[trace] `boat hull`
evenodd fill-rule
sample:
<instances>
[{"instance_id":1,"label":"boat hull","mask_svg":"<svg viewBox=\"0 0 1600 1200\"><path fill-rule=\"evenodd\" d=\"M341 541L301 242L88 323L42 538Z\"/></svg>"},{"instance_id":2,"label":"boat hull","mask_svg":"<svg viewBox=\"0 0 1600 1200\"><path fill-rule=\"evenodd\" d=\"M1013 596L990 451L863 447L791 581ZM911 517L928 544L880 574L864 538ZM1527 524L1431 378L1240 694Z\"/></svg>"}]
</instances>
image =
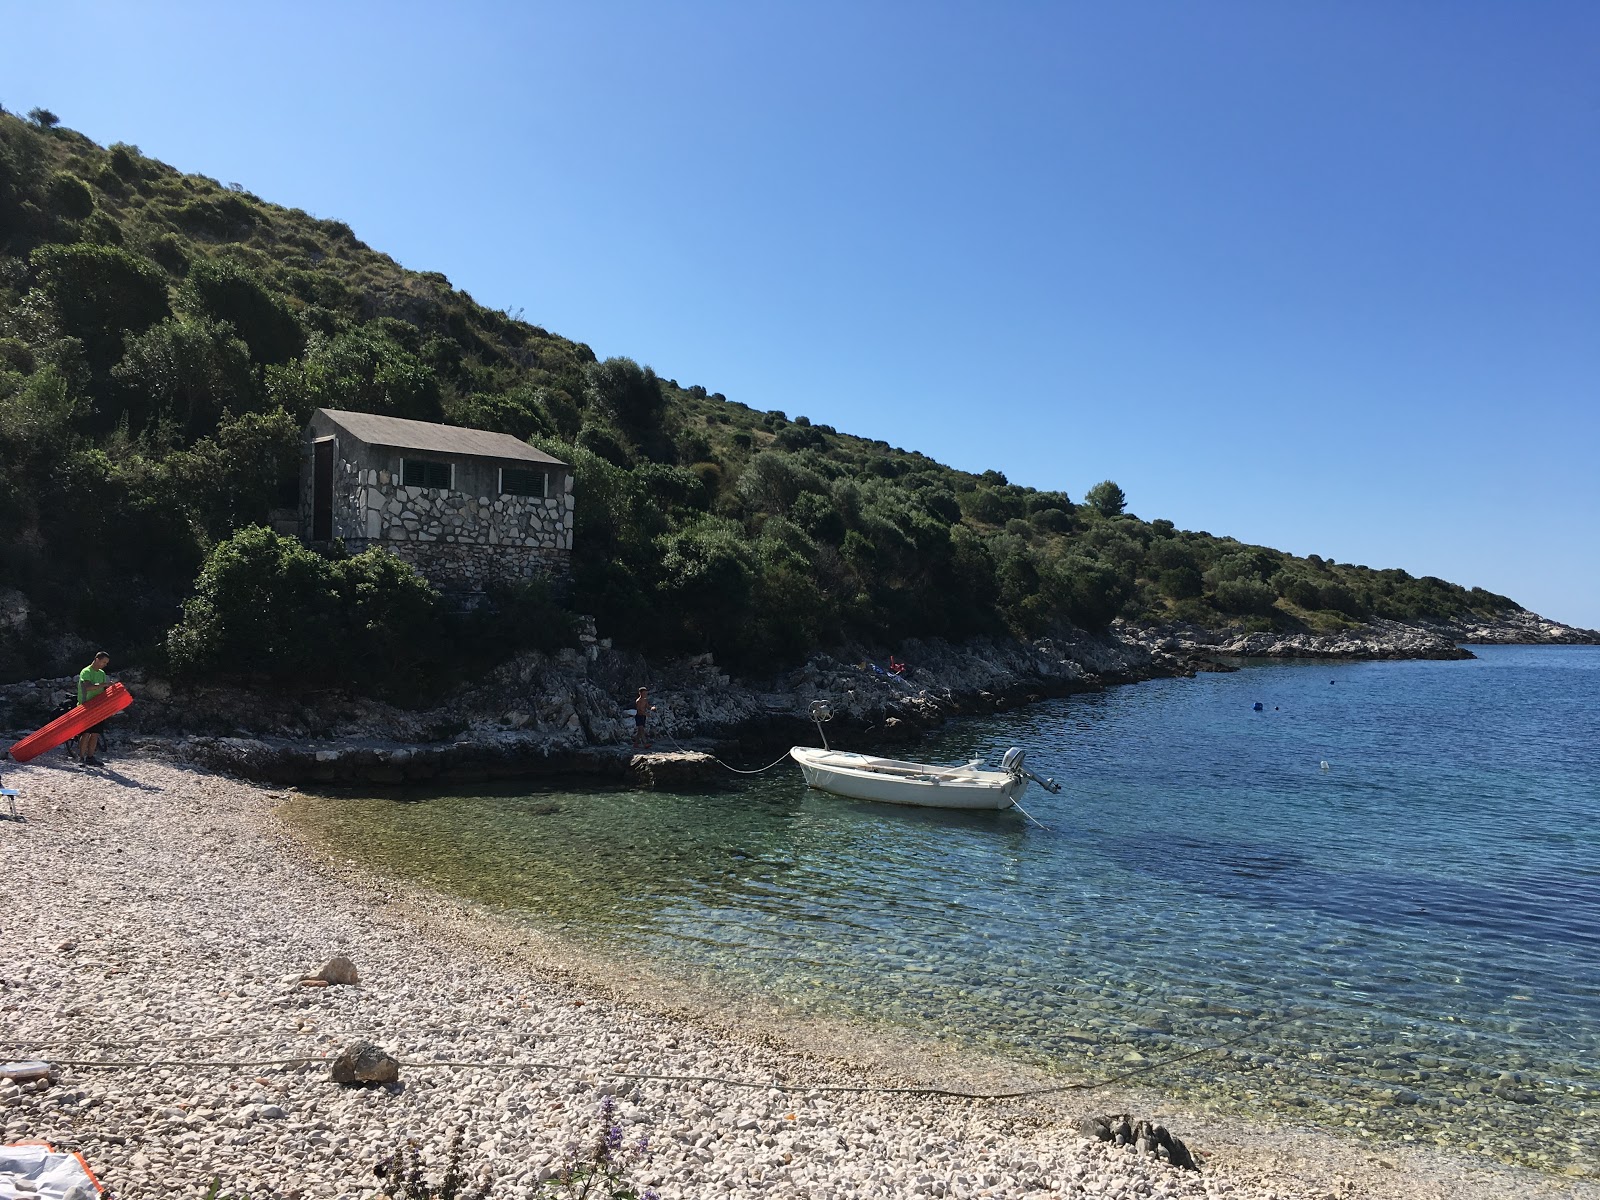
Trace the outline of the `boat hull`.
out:
<instances>
[{"instance_id":1,"label":"boat hull","mask_svg":"<svg viewBox=\"0 0 1600 1200\"><path fill-rule=\"evenodd\" d=\"M789 754L798 763L809 786L841 797L915 807L974 810L1000 810L1010 807L1025 788L1028 781L1005 772L966 767L950 768L843 752L793 746Z\"/></svg>"}]
</instances>

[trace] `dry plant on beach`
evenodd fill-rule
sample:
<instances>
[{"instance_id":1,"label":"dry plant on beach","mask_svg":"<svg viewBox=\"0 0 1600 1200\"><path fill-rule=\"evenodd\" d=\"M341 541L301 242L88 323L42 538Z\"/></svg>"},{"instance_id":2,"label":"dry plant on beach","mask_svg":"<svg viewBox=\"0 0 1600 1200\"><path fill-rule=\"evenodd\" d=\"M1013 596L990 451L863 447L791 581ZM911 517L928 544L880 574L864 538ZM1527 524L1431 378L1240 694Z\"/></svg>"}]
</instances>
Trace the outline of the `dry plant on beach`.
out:
<instances>
[{"instance_id":1,"label":"dry plant on beach","mask_svg":"<svg viewBox=\"0 0 1600 1200\"><path fill-rule=\"evenodd\" d=\"M393 1200L488 1200L491 1195L488 1180L481 1181L475 1188L470 1185L462 1166L464 1130L458 1126L449 1146L444 1173L437 1185L427 1182L419 1143L414 1138L375 1165L374 1171L383 1181L383 1194Z\"/></svg>"},{"instance_id":2,"label":"dry plant on beach","mask_svg":"<svg viewBox=\"0 0 1600 1200\"><path fill-rule=\"evenodd\" d=\"M609 1096L603 1100L599 1112L599 1128L590 1143L573 1143L566 1163L542 1184L543 1194L568 1200L660 1200L653 1190L640 1188L628 1179L633 1169L649 1157L648 1137L626 1145L622 1128L616 1121L616 1102ZM377 1163L373 1172L383 1180L383 1194L393 1200L491 1200L493 1193L487 1174L474 1186L462 1164L464 1129L458 1127L450 1143L443 1173L437 1185L427 1181L420 1143L413 1139ZM206 1200L229 1200L215 1196L216 1185Z\"/></svg>"}]
</instances>

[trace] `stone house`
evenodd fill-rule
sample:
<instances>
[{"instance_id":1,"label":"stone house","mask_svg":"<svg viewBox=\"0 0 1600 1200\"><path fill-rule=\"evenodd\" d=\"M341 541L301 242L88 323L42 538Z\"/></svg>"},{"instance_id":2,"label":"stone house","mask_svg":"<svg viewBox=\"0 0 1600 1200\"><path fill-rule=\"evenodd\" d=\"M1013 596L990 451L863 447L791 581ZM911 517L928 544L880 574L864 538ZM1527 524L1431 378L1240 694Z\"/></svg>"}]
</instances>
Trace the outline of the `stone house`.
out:
<instances>
[{"instance_id":1,"label":"stone house","mask_svg":"<svg viewBox=\"0 0 1600 1200\"><path fill-rule=\"evenodd\" d=\"M351 411L316 409L304 433L299 521L301 539L312 545L340 538L353 553L378 545L404 559L442 590L476 592L495 582L515 582L541 576L564 582L570 571L574 508L571 467L509 435Z\"/></svg>"}]
</instances>

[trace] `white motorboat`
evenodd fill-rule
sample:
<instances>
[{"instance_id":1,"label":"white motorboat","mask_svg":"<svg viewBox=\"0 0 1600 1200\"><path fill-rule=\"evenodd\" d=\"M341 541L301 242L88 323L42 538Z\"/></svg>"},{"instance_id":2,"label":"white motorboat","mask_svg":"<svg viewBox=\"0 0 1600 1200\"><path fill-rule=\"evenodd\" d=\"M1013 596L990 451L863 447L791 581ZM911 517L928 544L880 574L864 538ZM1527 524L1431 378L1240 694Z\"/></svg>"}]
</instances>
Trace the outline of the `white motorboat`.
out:
<instances>
[{"instance_id":1,"label":"white motorboat","mask_svg":"<svg viewBox=\"0 0 1600 1200\"><path fill-rule=\"evenodd\" d=\"M1031 779L1055 793L1060 787L1027 771L1024 751L1015 747L1005 753L1000 770L985 769L979 759L960 766L940 766L827 749L795 746L789 754L800 765L808 786L844 797L904 805L949 809L998 810L1013 807Z\"/></svg>"}]
</instances>

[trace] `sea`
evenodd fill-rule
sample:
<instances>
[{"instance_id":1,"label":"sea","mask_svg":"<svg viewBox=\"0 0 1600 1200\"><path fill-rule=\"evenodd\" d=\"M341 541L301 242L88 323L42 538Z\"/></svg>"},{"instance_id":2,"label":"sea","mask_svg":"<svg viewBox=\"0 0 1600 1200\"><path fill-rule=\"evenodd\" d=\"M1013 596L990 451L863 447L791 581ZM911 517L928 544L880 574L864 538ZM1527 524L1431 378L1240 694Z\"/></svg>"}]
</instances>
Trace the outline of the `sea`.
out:
<instances>
[{"instance_id":1,"label":"sea","mask_svg":"<svg viewBox=\"0 0 1600 1200\"><path fill-rule=\"evenodd\" d=\"M329 851L471 900L601 955L633 955L673 977L803 1018L841 1021L1000 1058L1065 1081L1124 1078L1203 1107L1384 1142L1430 1145L1572 1175L1600 1175L1600 647L1481 647L1465 662L1246 662L1238 672L1143 682L948 724L909 754L949 764L1025 747L1031 768L1062 783L1058 796L1030 787L1021 813L946 813L848 801L809 790L791 763L710 791L575 790L571 785L298 797L289 818Z\"/></svg>"}]
</instances>

